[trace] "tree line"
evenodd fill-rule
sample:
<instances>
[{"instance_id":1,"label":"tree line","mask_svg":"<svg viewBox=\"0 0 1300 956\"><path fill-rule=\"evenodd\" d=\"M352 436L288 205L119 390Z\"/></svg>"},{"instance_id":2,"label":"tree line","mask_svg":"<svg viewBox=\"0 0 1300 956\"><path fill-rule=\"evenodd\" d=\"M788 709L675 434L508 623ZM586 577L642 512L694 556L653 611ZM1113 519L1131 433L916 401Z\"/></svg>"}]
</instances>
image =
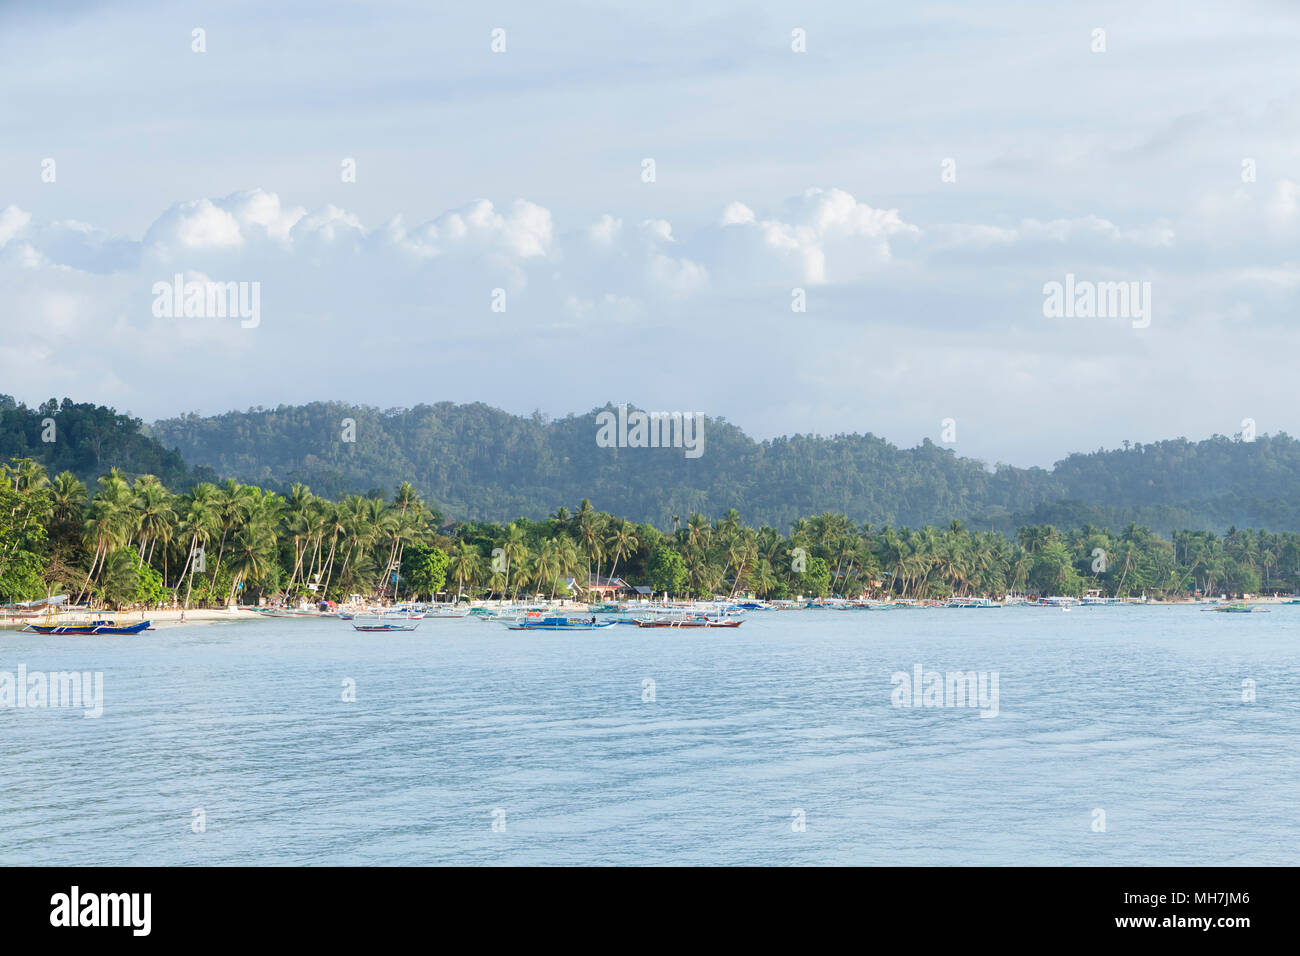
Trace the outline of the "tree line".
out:
<instances>
[{"instance_id":1,"label":"tree line","mask_svg":"<svg viewBox=\"0 0 1300 956\"><path fill-rule=\"evenodd\" d=\"M540 521L560 502L588 498L609 512L665 527L673 514L721 514L733 506L752 524L788 529L797 518L828 511L883 525L918 527L957 519L1013 537L1021 524L1044 523L1072 527L1092 522L1121 528L1131 522L1169 533L1178 528L1224 531L1232 525L1300 531L1300 501L1293 493L1300 478L1300 442L1285 435L1214 436L1198 442L1178 439L1068 455L1050 469L991 464L959 454L965 444L943 445L928 440L904 449L872 434L794 435L757 442L735 425L714 416L705 419L705 453L689 460L678 449L598 448L596 415L612 406L558 419L513 415L483 404L441 403L385 410L334 402L172 418L149 425L148 433L181 453L189 463L282 491L297 481L333 497L408 480L458 518L498 520L521 514ZM343 421L355 423L345 436Z\"/></svg>"},{"instance_id":2,"label":"tree line","mask_svg":"<svg viewBox=\"0 0 1300 956\"><path fill-rule=\"evenodd\" d=\"M860 524L833 512L794 520L788 531L747 525L735 508L712 520L699 512L670 516L664 528L597 510L585 499L572 511L562 505L542 520L448 522L406 481L393 491L326 498L295 482L284 494L237 481L198 482L185 492L173 492L154 474L129 478L114 468L89 487L69 470L51 476L40 463L25 457L0 466L0 599L13 602L59 593L104 604L210 606L271 600L345 600L352 595L378 601L465 597L515 598L581 596L591 578L616 578L675 596L943 598L1027 593L1077 595L1094 588L1110 596L1178 597L1193 593L1295 593L1300 586L1300 534L1231 528L1223 535L1201 530L1178 531L1168 540L1132 522L1117 533L1088 523L1068 530L1045 524L1022 526L1012 536L967 527L959 520L914 528Z\"/></svg>"},{"instance_id":3,"label":"tree line","mask_svg":"<svg viewBox=\"0 0 1300 956\"><path fill-rule=\"evenodd\" d=\"M792 435L758 443L724 419L707 418L705 455L689 460L677 449L603 448L595 443L597 411L550 421L540 415L518 416L481 404L442 403L387 410L332 402L169 419L148 425L104 407L51 399L32 409L0 394L0 459L31 457L53 474L68 470L91 486L113 464L129 475L152 474L177 492L226 476L284 495L297 483L337 501L350 493L366 497L408 481L449 515L471 520L544 519L557 502L587 498L612 514L665 527L673 514L721 514L734 506L750 524L788 530L798 518L823 512L842 513L876 525L915 527L958 521L1012 538L1025 525L1125 527L1132 522L1171 536L1174 529L1225 531L1234 526L1300 532L1300 442L1285 435L1216 436L1197 442L1177 439L1067 456L1049 469L986 464L929 441L905 450L873 435Z\"/></svg>"}]
</instances>

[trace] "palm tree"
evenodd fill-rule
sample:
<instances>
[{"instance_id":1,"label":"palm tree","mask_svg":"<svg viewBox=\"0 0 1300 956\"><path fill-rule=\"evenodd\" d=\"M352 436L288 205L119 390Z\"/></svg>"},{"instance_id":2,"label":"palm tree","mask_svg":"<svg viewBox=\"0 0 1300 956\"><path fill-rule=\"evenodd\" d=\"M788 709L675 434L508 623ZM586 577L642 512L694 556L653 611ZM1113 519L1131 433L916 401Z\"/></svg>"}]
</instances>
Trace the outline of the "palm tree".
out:
<instances>
[{"instance_id":1,"label":"palm tree","mask_svg":"<svg viewBox=\"0 0 1300 956\"><path fill-rule=\"evenodd\" d=\"M143 475L136 480L134 489L135 495L132 503L140 536L139 543L140 551L138 567L150 562L155 543L161 539L165 547L171 538L171 530L176 520L176 514L171 502L171 496L158 478L152 475Z\"/></svg>"},{"instance_id":2,"label":"palm tree","mask_svg":"<svg viewBox=\"0 0 1300 956\"><path fill-rule=\"evenodd\" d=\"M85 485L71 471L63 471L53 480L50 490L54 521L61 523L70 523L79 519L82 511L88 500L88 493Z\"/></svg>"},{"instance_id":3,"label":"palm tree","mask_svg":"<svg viewBox=\"0 0 1300 956\"><path fill-rule=\"evenodd\" d=\"M529 556L529 551L523 529L514 523L507 525L507 535L502 545L502 549L505 560L503 594L509 590L512 569L525 564ZM520 582L517 578L516 592Z\"/></svg>"},{"instance_id":4,"label":"palm tree","mask_svg":"<svg viewBox=\"0 0 1300 956\"><path fill-rule=\"evenodd\" d=\"M615 527L606 541L613 551L613 563L611 568L610 577L614 577L620 559L638 547L639 543L636 533L636 525L629 520L623 519Z\"/></svg>"},{"instance_id":5,"label":"palm tree","mask_svg":"<svg viewBox=\"0 0 1300 956\"><path fill-rule=\"evenodd\" d=\"M210 483L202 482L195 486L184 502L181 523L181 533L189 536L189 546L185 565L182 569L176 586L179 590L180 578L186 578L188 573L186 595L184 605L188 609L191 594L196 557L200 548L206 548L219 526L218 501L218 489Z\"/></svg>"},{"instance_id":6,"label":"palm tree","mask_svg":"<svg viewBox=\"0 0 1300 956\"><path fill-rule=\"evenodd\" d=\"M217 513L221 534L217 558L213 568L210 586L214 587L229 535L248 517L254 498L260 493L260 489L250 486L241 485L232 479L228 479L218 488Z\"/></svg>"},{"instance_id":7,"label":"palm tree","mask_svg":"<svg viewBox=\"0 0 1300 956\"><path fill-rule=\"evenodd\" d=\"M78 604L94 580L98 570L102 571L105 560L111 551L129 541L134 534L135 520L131 507L132 497L130 488L118 469L113 468L109 474L98 479L100 490L91 503L85 525L85 533L88 545L93 543L94 551L87 577L78 596Z\"/></svg>"},{"instance_id":8,"label":"palm tree","mask_svg":"<svg viewBox=\"0 0 1300 956\"><path fill-rule=\"evenodd\" d=\"M534 570L534 581L540 590L545 590L549 584L551 599L553 599L560 572L560 564L559 547L556 539L550 538L543 542L539 550Z\"/></svg>"},{"instance_id":9,"label":"palm tree","mask_svg":"<svg viewBox=\"0 0 1300 956\"><path fill-rule=\"evenodd\" d=\"M477 551L462 538L457 541L448 566L450 572L455 575L458 583L458 598L463 594L466 583L472 585L477 580L481 570L481 558Z\"/></svg>"},{"instance_id":10,"label":"palm tree","mask_svg":"<svg viewBox=\"0 0 1300 956\"><path fill-rule=\"evenodd\" d=\"M600 563L603 556L603 523L599 515L592 509L589 501L584 498L575 518L578 529L579 538L586 551L587 557L587 580L582 583L585 590L590 585L591 567L593 559L596 563L598 577L599 575Z\"/></svg>"}]
</instances>

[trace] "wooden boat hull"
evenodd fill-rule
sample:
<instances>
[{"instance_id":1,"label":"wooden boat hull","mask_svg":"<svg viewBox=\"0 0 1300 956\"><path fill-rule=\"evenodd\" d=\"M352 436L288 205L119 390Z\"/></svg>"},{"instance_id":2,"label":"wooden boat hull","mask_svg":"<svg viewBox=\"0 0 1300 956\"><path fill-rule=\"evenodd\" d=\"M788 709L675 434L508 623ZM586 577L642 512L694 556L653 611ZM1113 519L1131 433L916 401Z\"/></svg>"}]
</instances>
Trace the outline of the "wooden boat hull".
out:
<instances>
[{"instance_id":1,"label":"wooden boat hull","mask_svg":"<svg viewBox=\"0 0 1300 956\"><path fill-rule=\"evenodd\" d=\"M106 622L95 622L79 625L44 625L28 624L25 629L47 635L75 635L118 636L135 635L151 628L151 621L144 621L129 625L117 625Z\"/></svg>"},{"instance_id":2,"label":"wooden boat hull","mask_svg":"<svg viewBox=\"0 0 1300 956\"><path fill-rule=\"evenodd\" d=\"M638 627L651 628L732 628L739 627L744 621L638 621L636 623Z\"/></svg>"},{"instance_id":3,"label":"wooden boat hull","mask_svg":"<svg viewBox=\"0 0 1300 956\"><path fill-rule=\"evenodd\" d=\"M587 631L603 629L614 626L616 622L612 621L604 621L595 623L584 622L575 624L560 624L539 622L535 623L523 622L508 625L508 630L549 631Z\"/></svg>"}]
</instances>

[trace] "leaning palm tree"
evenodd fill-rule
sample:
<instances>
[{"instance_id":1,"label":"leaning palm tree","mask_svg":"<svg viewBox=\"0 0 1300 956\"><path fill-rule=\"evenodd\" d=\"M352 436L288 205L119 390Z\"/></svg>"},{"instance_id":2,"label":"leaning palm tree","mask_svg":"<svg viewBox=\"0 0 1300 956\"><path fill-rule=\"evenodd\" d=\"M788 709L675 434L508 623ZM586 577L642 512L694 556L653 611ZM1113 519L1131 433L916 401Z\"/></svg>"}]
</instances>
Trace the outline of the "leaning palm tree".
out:
<instances>
[{"instance_id":1,"label":"leaning palm tree","mask_svg":"<svg viewBox=\"0 0 1300 956\"><path fill-rule=\"evenodd\" d=\"M184 607L188 608L192 591L193 577L197 567L196 558L205 551L219 527L218 492L216 486L206 482L199 482L183 500L179 529L180 536L189 538L186 561L177 580L174 590L178 590L182 579L187 581Z\"/></svg>"},{"instance_id":2,"label":"leaning palm tree","mask_svg":"<svg viewBox=\"0 0 1300 956\"><path fill-rule=\"evenodd\" d=\"M613 563L611 567L610 577L614 578L619 561L622 557L627 556L639 546L639 541L636 533L637 529L635 524L629 520L623 519L615 527L608 537L607 542L613 554Z\"/></svg>"},{"instance_id":3,"label":"leaning palm tree","mask_svg":"<svg viewBox=\"0 0 1300 956\"><path fill-rule=\"evenodd\" d=\"M118 469L113 468L108 475L99 478L100 489L91 503L85 523L85 534L87 546L93 545L93 555L86 579L78 596L78 603L87 592L111 551L129 541L135 532L135 520L131 507L132 497L130 488Z\"/></svg>"},{"instance_id":4,"label":"leaning palm tree","mask_svg":"<svg viewBox=\"0 0 1300 956\"><path fill-rule=\"evenodd\" d=\"M228 479L218 488L218 515L221 533L216 561L213 566L210 586L214 588L229 536L247 519L261 490L249 485L241 485L232 479Z\"/></svg>"}]
</instances>

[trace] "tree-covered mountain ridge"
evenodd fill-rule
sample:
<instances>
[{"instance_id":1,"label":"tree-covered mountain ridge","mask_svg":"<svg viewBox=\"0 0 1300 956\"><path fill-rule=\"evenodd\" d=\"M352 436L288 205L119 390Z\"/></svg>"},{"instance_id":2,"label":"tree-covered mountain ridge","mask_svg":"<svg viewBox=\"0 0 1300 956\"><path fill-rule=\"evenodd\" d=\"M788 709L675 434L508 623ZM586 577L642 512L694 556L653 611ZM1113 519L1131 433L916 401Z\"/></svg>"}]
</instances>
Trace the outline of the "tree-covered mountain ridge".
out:
<instances>
[{"instance_id":1,"label":"tree-covered mountain ridge","mask_svg":"<svg viewBox=\"0 0 1300 956\"><path fill-rule=\"evenodd\" d=\"M389 488L408 480L451 518L477 520L542 519L558 505L588 499L598 508L666 528L696 512L716 516L734 507L748 522L782 528L809 514L831 512L876 525L943 525L954 519L1009 533L1023 523L1119 526L1134 522L1159 530L1223 530L1233 525L1300 531L1300 443L1283 433L1246 440L1217 435L1196 442L1181 438L1070 455L1049 469L993 466L928 441L905 449L872 434L792 435L758 442L722 418L705 418L703 455L689 458L681 447L612 447L597 441L599 414L618 410L614 404L558 419L516 415L482 404L441 403L385 410L335 401L205 415L190 414L157 422L141 430L163 448L177 450L188 465L269 488L286 489L297 481L329 497Z\"/></svg>"}]
</instances>

